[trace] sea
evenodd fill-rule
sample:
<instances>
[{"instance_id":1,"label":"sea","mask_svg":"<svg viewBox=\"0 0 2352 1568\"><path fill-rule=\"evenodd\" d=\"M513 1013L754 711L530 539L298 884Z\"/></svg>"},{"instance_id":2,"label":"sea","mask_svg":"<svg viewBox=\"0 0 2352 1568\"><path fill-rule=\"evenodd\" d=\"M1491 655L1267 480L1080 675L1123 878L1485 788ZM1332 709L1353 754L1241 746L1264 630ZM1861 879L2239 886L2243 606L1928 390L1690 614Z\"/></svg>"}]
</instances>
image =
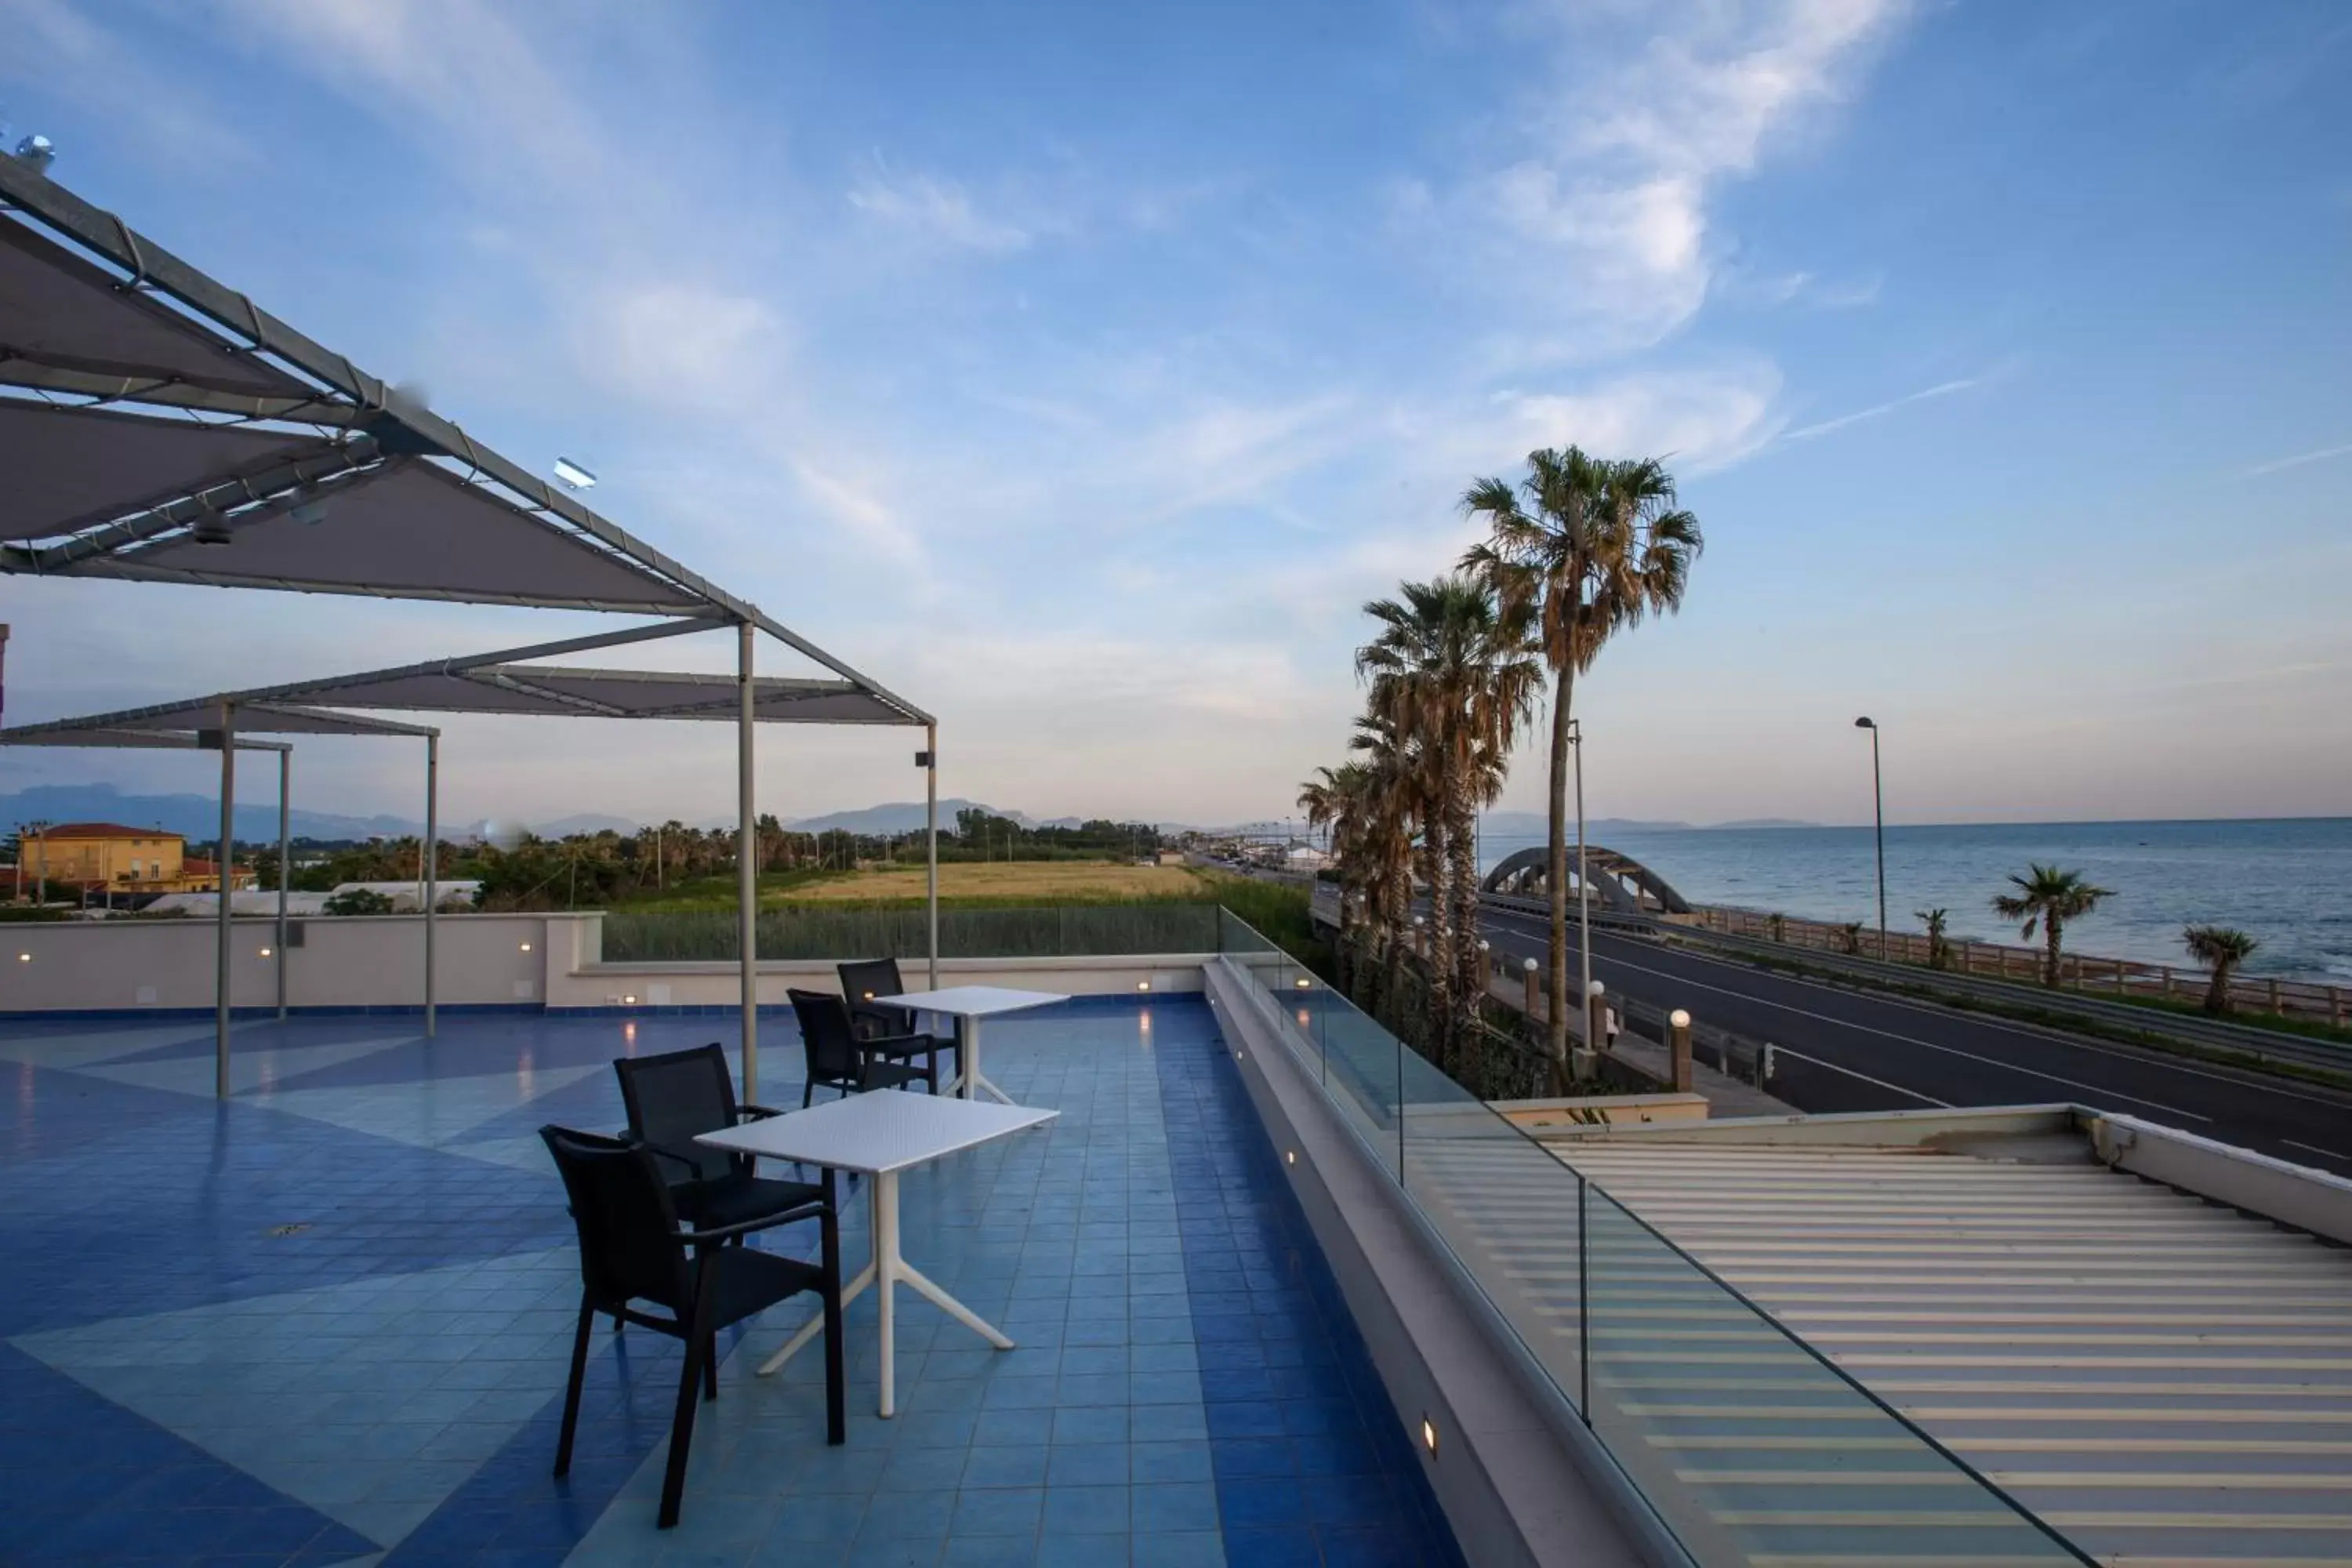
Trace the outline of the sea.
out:
<instances>
[{"instance_id":1,"label":"sea","mask_svg":"<svg viewBox=\"0 0 2352 1568\"><path fill-rule=\"evenodd\" d=\"M1888 826L1885 836L1887 919L1890 931L1921 931L1916 911L1945 907L1952 937L2018 942L2019 927L1994 915L1990 900L2032 861L2075 870L2114 893L2095 913L2066 924L2065 945L2083 953L2188 965L2180 931L2192 922L2235 926L2254 935L2261 944L2242 973L2352 984L2352 818L2329 818ZM1655 828L1611 826L1590 839L1643 862L1693 902L1733 906L1836 922L1876 921L1873 830L1869 827ZM1543 840L1540 835L1494 832L1481 835L1482 867Z\"/></svg>"}]
</instances>

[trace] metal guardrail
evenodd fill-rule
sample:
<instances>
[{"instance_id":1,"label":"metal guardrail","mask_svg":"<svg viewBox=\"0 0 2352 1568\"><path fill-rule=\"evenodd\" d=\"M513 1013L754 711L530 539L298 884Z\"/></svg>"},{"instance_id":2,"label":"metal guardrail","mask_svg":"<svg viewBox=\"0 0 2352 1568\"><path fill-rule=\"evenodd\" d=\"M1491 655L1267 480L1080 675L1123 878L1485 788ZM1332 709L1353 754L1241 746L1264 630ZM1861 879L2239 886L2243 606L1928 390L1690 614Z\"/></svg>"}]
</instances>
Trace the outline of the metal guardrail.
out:
<instances>
[{"instance_id":1,"label":"metal guardrail","mask_svg":"<svg viewBox=\"0 0 2352 1568\"><path fill-rule=\"evenodd\" d=\"M1944 994L2057 1015L2067 1015L2153 1037L2164 1037L2245 1058L2257 1064L2277 1062L2352 1074L2352 1047L2221 1020L2189 1016L2067 990L2058 990L1783 944L1698 928L1653 922L1653 930L1667 940L1744 956L1795 963L1877 986Z\"/></svg>"},{"instance_id":2,"label":"metal guardrail","mask_svg":"<svg viewBox=\"0 0 2352 1568\"><path fill-rule=\"evenodd\" d=\"M1919 932L1875 932L1859 922L1839 923L1733 906L1709 905L1696 908L1699 927L1723 934L1906 965L1928 966L1931 941ZM2066 989L2125 1000L2135 998L2199 1002L2212 982L2209 970L2071 952L2061 958ZM2242 1016L2266 1014L2342 1027L2352 1021L2352 988L2280 976L2239 974L2231 979L2229 989L2234 1011ZM2001 981L2036 983L2047 957L2042 948L1969 938L1950 938L1944 942L1946 954L1959 973Z\"/></svg>"}]
</instances>

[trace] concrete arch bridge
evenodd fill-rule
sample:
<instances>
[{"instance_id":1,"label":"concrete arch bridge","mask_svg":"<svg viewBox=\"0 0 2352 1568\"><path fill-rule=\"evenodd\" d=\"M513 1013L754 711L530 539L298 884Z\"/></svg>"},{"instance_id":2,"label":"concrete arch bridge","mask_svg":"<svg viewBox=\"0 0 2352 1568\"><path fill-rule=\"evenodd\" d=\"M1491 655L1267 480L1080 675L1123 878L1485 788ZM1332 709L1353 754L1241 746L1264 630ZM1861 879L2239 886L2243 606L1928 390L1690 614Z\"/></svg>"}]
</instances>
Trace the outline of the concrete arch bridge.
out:
<instances>
[{"instance_id":1,"label":"concrete arch bridge","mask_svg":"<svg viewBox=\"0 0 2352 1568\"><path fill-rule=\"evenodd\" d=\"M1588 843L1585 851L1594 910L1624 914L1689 914L1694 907L1664 879L1630 856ZM1548 900L1548 848L1538 846L1517 851L1496 864L1481 883L1483 892L1535 900ZM1572 909L1577 901L1577 854L1572 843L1568 854L1569 898Z\"/></svg>"}]
</instances>

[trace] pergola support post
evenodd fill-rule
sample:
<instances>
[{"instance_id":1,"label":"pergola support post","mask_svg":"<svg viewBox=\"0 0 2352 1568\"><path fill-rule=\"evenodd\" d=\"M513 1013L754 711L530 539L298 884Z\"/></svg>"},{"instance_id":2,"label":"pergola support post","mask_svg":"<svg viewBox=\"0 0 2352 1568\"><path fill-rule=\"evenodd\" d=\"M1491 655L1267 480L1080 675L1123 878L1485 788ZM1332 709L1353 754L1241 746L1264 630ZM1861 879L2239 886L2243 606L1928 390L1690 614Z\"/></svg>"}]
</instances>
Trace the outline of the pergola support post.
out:
<instances>
[{"instance_id":1,"label":"pergola support post","mask_svg":"<svg viewBox=\"0 0 2352 1568\"><path fill-rule=\"evenodd\" d=\"M426 797L425 842L422 847L421 866L424 886L425 1036L429 1039L436 1036L436 947L437 895L437 801L438 733L436 730L426 736Z\"/></svg>"},{"instance_id":2,"label":"pergola support post","mask_svg":"<svg viewBox=\"0 0 2352 1568\"><path fill-rule=\"evenodd\" d=\"M939 964L938 762L937 753L937 726L936 721L926 724L926 750L924 756L927 783L927 916L928 989L940 989Z\"/></svg>"},{"instance_id":3,"label":"pergola support post","mask_svg":"<svg viewBox=\"0 0 2352 1568\"><path fill-rule=\"evenodd\" d=\"M217 863L215 1047L215 1098L225 1100L230 1096L230 1028L232 1007L233 938L232 921L235 767L235 704L225 700L220 704L220 819Z\"/></svg>"},{"instance_id":4,"label":"pergola support post","mask_svg":"<svg viewBox=\"0 0 2352 1568\"><path fill-rule=\"evenodd\" d=\"M757 868L754 811L754 748L755 691L753 678L755 626L748 618L738 625L739 687L739 895L741 1035L740 1050L744 1101L757 1102L757 957L756 947Z\"/></svg>"},{"instance_id":5,"label":"pergola support post","mask_svg":"<svg viewBox=\"0 0 2352 1568\"><path fill-rule=\"evenodd\" d=\"M289 1017L288 987L288 952L289 889L290 878L290 767L291 747L279 749L279 790L278 887L274 952L276 959L277 1016L281 1023Z\"/></svg>"}]
</instances>

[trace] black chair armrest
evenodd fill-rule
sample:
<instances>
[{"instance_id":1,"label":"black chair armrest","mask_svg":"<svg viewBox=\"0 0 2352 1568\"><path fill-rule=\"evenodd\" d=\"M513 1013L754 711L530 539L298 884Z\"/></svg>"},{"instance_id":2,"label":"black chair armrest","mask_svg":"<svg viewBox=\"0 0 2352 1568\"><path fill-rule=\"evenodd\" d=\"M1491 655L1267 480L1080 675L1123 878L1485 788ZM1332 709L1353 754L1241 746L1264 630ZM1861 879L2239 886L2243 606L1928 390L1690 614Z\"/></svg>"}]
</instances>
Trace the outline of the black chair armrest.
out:
<instances>
[{"instance_id":1,"label":"black chair armrest","mask_svg":"<svg viewBox=\"0 0 2352 1568\"><path fill-rule=\"evenodd\" d=\"M854 1000L849 1003L849 1010L854 1026L864 1025L877 1025L890 1033L904 1033L911 1031L913 1023L912 1011L884 999Z\"/></svg>"},{"instance_id":2,"label":"black chair armrest","mask_svg":"<svg viewBox=\"0 0 2352 1568\"><path fill-rule=\"evenodd\" d=\"M908 1033L898 1035L861 1039L857 1043L862 1050L884 1050L900 1048L937 1048L940 1043L936 1037L917 1033Z\"/></svg>"},{"instance_id":3,"label":"black chair armrest","mask_svg":"<svg viewBox=\"0 0 2352 1568\"><path fill-rule=\"evenodd\" d=\"M834 1171L829 1167L822 1167L824 1195L793 1208L727 1226L700 1229L680 1229L671 1232L673 1239L688 1246L698 1247L730 1240L786 1224L826 1216L835 1211Z\"/></svg>"},{"instance_id":4,"label":"black chair armrest","mask_svg":"<svg viewBox=\"0 0 2352 1568\"><path fill-rule=\"evenodd\" d=\"M706 1179L700 1168L685 1156L668 1149L644 1140L631 1139L631 1143L659 1160L667 1160L684 1167L689 1173L689 1181L699 1182Z\"/></svg>"},{"instance_id":5,"label":"black chair armrest","mask_svg":"<svg viewBox=\"0 0 2352 1568\"><path fill-rule=\"evenodd\" d=\"M739 1121L756 1121L772 1118L784 1114L783 1110L774 1108L747 1103L738 1105L737 1113Z\"/></svg>"}]
</instances>

